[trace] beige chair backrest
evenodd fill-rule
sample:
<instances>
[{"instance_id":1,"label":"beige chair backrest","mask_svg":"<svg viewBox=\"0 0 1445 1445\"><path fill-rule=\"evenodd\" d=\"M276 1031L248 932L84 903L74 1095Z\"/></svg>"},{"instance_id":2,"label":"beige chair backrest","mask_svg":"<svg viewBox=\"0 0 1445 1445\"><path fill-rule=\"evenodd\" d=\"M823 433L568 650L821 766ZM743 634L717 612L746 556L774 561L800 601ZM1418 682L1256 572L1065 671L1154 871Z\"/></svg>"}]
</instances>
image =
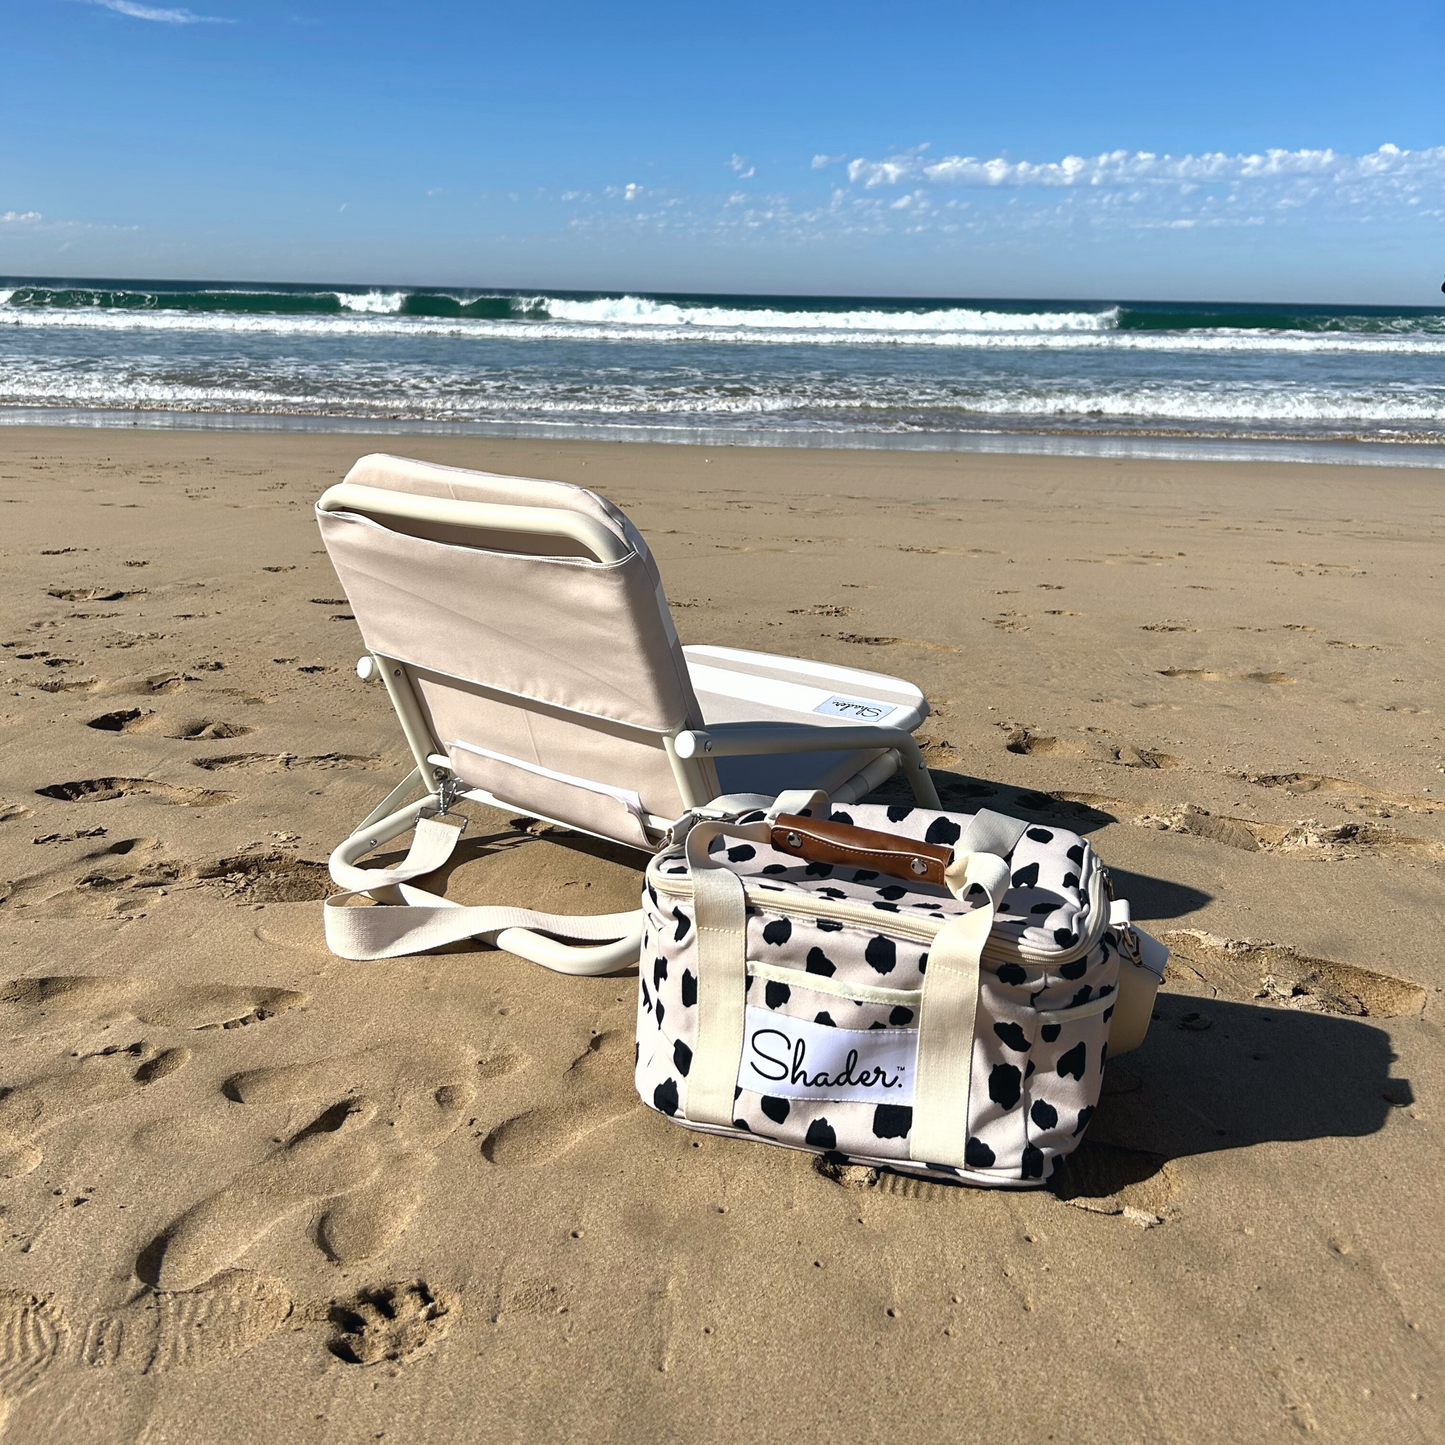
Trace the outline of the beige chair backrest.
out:
<instances>
[{"instance_id":1,"label":"beige chair backrest","mask_svg":"<svg viewBox=\"0 0 1445 1445\"><path fill-rule=\"evenodd\" d=\"M406 682L432 742L462 781L516 807L622 841L649 846L646 816L671 819L685 808L664 739L703 721L654 562L642 537L621 512L595 493L566 483L496 475L374 454L360 460L317 510L321 534L369 649L388 666L388 685L398 703L396 682ZM365 490L487 505L459 521L444 508L388 504L367 508Z\"/></svg>"}]
</instances>

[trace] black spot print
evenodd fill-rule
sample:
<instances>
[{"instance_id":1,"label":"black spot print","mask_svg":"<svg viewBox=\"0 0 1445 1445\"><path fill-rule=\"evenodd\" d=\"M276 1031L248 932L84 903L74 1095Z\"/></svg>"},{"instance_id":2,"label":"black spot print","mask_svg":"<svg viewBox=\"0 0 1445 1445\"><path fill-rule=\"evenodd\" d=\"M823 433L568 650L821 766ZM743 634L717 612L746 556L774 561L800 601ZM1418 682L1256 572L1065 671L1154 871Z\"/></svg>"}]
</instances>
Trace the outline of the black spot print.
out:
<instances>
[{"instance_id":1,"label":"black spot print","mask_svg":"<svg viewBox=\"0 0 1445 1445\"><path fill-rule=\"evenodd\" d=\"M765 1001L768 1008L775 1009L788 1002L792 991L787 984L769 980L766 985L765 994Z\"/></svg>"},{"instance_id":2,"label":"black spot print","mask_svg":"<svg viewBox=\"0 0 1445 1445\"><path fill-rule=\"evenodd\" d=\"M1025 983L1027 976L1026 972L1019 964L1007 962L998 966L996 973L999 982L1006 985L1015 986Z\"/></svg>"},{"instance_id":3,"label":"black spot print","mask_svg":"<svg viewBox=\"0 0 1445 1445\"><path fill-rule=\"evenodd\" d=\"M1058 1123L1058 1117L1057 1110L1044 1100L1038 1100L1033 1103L1030 1112L1030 1117L1033 1123L1040 1129L1045 1131L1054 1129Z\"/></svg>"},{"instance_id":4,"label":"black spot print","mask_svg":"<svg viewBox=\"0 0 1445 1445\"><path fill-rule=\"evenodd\" d=\"M974 1169L987 1169L994 1165L996 1158L993 1150L981 1140L975 1137L968 1137L965 1146L965 1166Z\"/></svg>"},{"instance_id":5,"label":"black spot print","mask_svg":"<svg viewBox=\"0 0 1445 1445\"><path fill-rule=\"evenodd\" d=\"M1095 1106L1090 1105L1083 1108L1079 1113L1073 1133L1073 1137L1077 1137L1082 1134L1087 1127L1095 1111Z\"/></svg>"},{"instance_id":6,"label":"black spot print","mask_svg":"<svg viewBox=\"0 0 1445 1445\"><path fill-rule=\"evenodd\" d=\"M873 1021L869 1026L870 1031L883 1029L885 1027L880 1021ZM860 1003L858 1006L862 1006Z\"/></svg>"},{"instance_id":7,"label":"black spot print","mask_svg":"<svg viewBox=\"0 0 1445 1445\"><path fill-rule=\"evenodd\" d=\"M780 918L767 923L763 930L764 941L769 945L780 946L788 941L791 935L792 927L791 921L786 918Z\"/></svg>"},{"instance_id":8,"label":"black spot print","mask_svg":"<svg viewBox=\"0 0 1445 1445\"><path fill-rule=\"evenodd\" d=\"M681 989L681 1001L684 1008L695 1007L697 999L697 979L690 970L684 970L680 983Z\"/></svg>"},{"instance_id":9,"label":"black spot print","mask_svg":"<svg viewBox=\"0 0 1445 1445\"><path fill-rule=\"evenodd\" d=\"M1027 831L1026 836L1032 840L1041 844L1047 844L1053 841L1053 833L1047 829L1041 828L1032 828Z\"/></svg>"},{"instance_id":10,"label":"black spot print","mask_svg":"<svg viewBox=\"0 0 1445 1445\"><path fill-rule=\"evenodd\" d=\"M875 909L895 913L899 911L896 903L884 901L879 901L872 904Z\"/></svg>"},{"instance_id":11,"label":"black spot print","mask_svg":"<svg viewBox=\"0 0 1445 1445\"><path fill-rule=\"evenodd\" d=\"M727 849L727 855L728 861L736 863L749 861L756 857L756 849L747 843Z\"/></svg>"},{"instance_id":12,"label":"black spot print","mask_svg":"<svg viewBox=\"0 0 1445 1445\"><path fill-rule=\"evenodd\" d=\"M1086 1065L1086 1044L1083 1040L1059 1057L1057 1071L1060 1076L1072 1076L1077 1080L1082 1081Z\"/></svg>"},{"instance_id":13,"label":"black spot print","mask_svg":"<svg viewBox=\"0 0 1445 1445\"><path fill-rule=\"evenodd\" d=\"M893 1008L890 1012L888 1023L896 1027L905 1027L913 1021L915 1011L900 1005Z\"/></svg>"},{"instance_id":14,"label":"black spot print","mask_svg":"<svg viewBox=\"0 0 1445 1445\"><path fill-rule=\"evenodd\" d=\"M1084 985L1071 999L1069 1007L1076 1007L1089 1001L1093 991L1091 985Z\"/></svg>"},{"instance_id":15,"label":"black spot print","mask_svg":"<svg viewBox=\"0 0 1445 1445\"><path fill-rule=\"evenodd\" d=\"M652 1001L645 980L640 979L640 991L642 1003L645 1011L651 1011L652 1007Z\"/></svg>"},{"instance_id":16,"label":"black spot print","mask_svg":"<svg viewBox=\"0 0 1445 1445\"><path fill-rule=\"evenodd\" d=\"M635 1041L634 1050L634 1067L640 1062L640 1040Z\"/></svg>"},{"instance_id":17,"label":"black spot print","mask_svg":"<svg viewBox=\"0 0 1445 1445\"><path fill-rule=\"evenodd\" d=\"M836 810L831 813L831 821L851 826L853 822L852 816L845 812Z\"/></svg>"},{"instance_id":18,"label":"black spot print","mask_svg":"<svg viewBox=\"0 0 1445 1445\"><path fill-rule=\"evenodd\" d=\"M671 1116L675 1115L679 1106L679 1095L677 1081L670 1077L655 1088L653 1096L654 1107L665 1114Z\"/></svg>"},{"instance_id":19,"label":"black spot print","mask_svg":"<svg viewBox=\"0 0 1445 1445\"><path fill-rule=\"evenodd\" d=\"M897 885L889 885L878 890L880 897L893 901L903 898L907 893L908 889Z\"/></svg>"},{"instance_id":20,"label":"black spot print","mask_svg":"<svg viewBox=\"0 0 1445 1445\"><path fill-rule=\"evenodd\" d=\"M1081 958L1060 966L1058 972L1062 978L1072 981L1082 977L1087 970L1087 958ZM1075 936L1068 932L1066 936L1071 939Z\"/></svg>"},{"instance_id":21,"label":"black spot print","mask_svg":"<svg viewBox=\"0 0 1445 1445\"><path fill-rule=\"evenodd\" d=\"M863 883L870 882L878 878L879 874L875 871L871 870L859 870L854 873L853 881L856 883Z\"/></svg>"},{"instance_id":22,"label":"black spot print","mask_svg":"<svg viewBox=\"0 0 1445 1445\"><path fill-rule=\"evenodd\" d=\"M1021 1026L1015 1022L996 1022L993 1026L994 1034L1009 1048L1017 1052L1026 1052L1030 1050L1031 1045Z\"/></svg>"},{"instance_id":23,"label":"black spot print","mask_svg":"<svg viewBox=\"0 0 1445 1445\"><path fill-rule=\"evenodd\" d=\"M660 991L660 985L668 976L666 957L658 957L654 960L653 971L653 983L654 989Z\"/></svg>"},{"instance_id":24,"label":"black spot print","mask_svg":"<svg viewBox=\"0 0 1445 1445\"><path fill-rule=\"evenodd\" d=\"M787 1099L771 1096L763 1096L760 1101L760 1108L767 1118L778 1124L782 1124L787 1118L790 1111L790 1104Z\"/></svg>"},{"instance_id":25,"label":"black spot print","mask_svg":"<svg viewBox=\"0 0 1445 1445\"><path fill-rule=\"evenodd\" d=\"M1043 902L1032 906L1030 910L1030 914L1048 914L1054 912L1057 905L1050 902Z\"/></svg>"},{"instance_id":26,"label":"black spot print","mask_svg":"<svg viewBox=\"0 0 1445 1445\"><path fill-rule=\"evenodd\" d=\"M1021 1178L1042 1178L1044 1156L1034 1145L1024 1145L1021 1156Z\"/></svg>"},{"instance_id":27,"label":"black spot print","mask_svg":"<svg viewBox=\"0 0 1445 1445\"><path fill-rule=\"evenodd\" d=\"M917 964L917 969L920 974L925 974L927 968L929 956L928 953L924 953L919 956Z\"/></svg>"},{"instance_id":28,"label":"black spot print","mask_svg":"<svg viewBox=\"0 0 1445 1445\"><path fill-rule=\"evenodd\" d=\"M913 1111L910 1106L880 1104L875 1108L872 1126L872 1132L874 1136L881 1139L906 1137L910 1131Z\"/></svg>"},{"instance_id":29,"label":"black spot print","mask_svg":"<svg viewBox=\"0 0 1445 1445\"><path fill-rule=\"evenodd\" d=\"M747 1122L741 1118L734 1118L732 1122L734 1128L741 1131L750 1133L751 1129Z\"/></svg>"},{"instance_id":30,"label":"black spot print","mask_svg":"<svg viewBox=\"0 0 1445 1445\"><path fill-rule=\"evenodd\" d=\"M838 1027L829 1013L824 1010L815 1015L814 1023L819 1025L831 1027Z\"/></svg>"},{"instance_id":31,"label":"black spot print","mask_svg":"<svg viewBox=\"0 0 1445 1445\"><path fill-rule=\"evenodd\" d=\"M1037 886L1039 877L1039 865L1037 861L1017 870L1012 874L1011 885L1016 888Z\"/></svg>"},{"instance_id":32,"label":"black spot print","mask_svg":"<svg viewBox=\"0 0 1445 1445\"><path fill-rule=\"evenodd\" d=\"M1062 1026L1059 1024L1044 1024L1041 1029L1041 1036L1044 1042L1048 1043L1052 1043L1056 1041L1060 1035Z\"/></svg>"},{"instance_id":33,"label":"black spot print","mask_svg":"<svg viewBox=\"0 0 1445 1445\"><path fill-rule=\"evenodd\" d=\"M1066 855L1067 859L1081 867L1084 860L1085 852L1085 846L1082 842L1068 849Z\"/></svg>"},{"instance_id":34,"label":"black spot print","mask_svg":"<svg viewBox=\"0 0 1445 1445\"><path fill-rule=\"evenodd\" d=\"M806 1145L824 1150L835 1150L837 1142L835 1130L830 1126L825 1118L819 1118L810 1123L804 1141Z\"/></svg>"},{"instance_id":35,"label":"black spot print","mask_svg":"<svg viewBox=\"0 0 1445 1445\"><path fill-rule=\"evenodd\" d=\"M832 932L842 931L844 925L841 921L832 919L818 919L816 925L819 931Z\"/></svg>"},{"instance_id":36,"label":"black spot print","mask_svg":"<svg viewBox=\"0 0 1445 1445\"><path fill-rule=\"evenodd\" d=\"M1012 1109L1020 1100L1022 1077L1021 1072L1016 1066L1009 1064L998 1064L991 1070L988 1089L990 1098L1006 1111Z\"/></svg>"},{"instance_id":37,"label":"black spot print","mask_svg":"<svg viewBox=\"0 0 1445 1445\"><path fill-rule=\"evenodd\" d=\"M834 864L813 861L808 863L805 869L805 876L812 877L826 878L832 876L834 869Z\"/></svg>"},{"instance_id":38,"label":"black spot print","mask_svg":"<svg viewBox=\"0 0 1445 1445\"><path fill-rule=\"evenodd\" d=\"M925 842L932 844L948 845L957 841L961 834L961 826L951 818L943 816L934 819L926 831Z\"/></svg>"},{"instance_id":39,"label":"black spot print","mask_svg":"<svg viewBox=\"0 0 1445 1445\"><path fill-rule=\"evenodd\" d=\"M665 1006L659 997L655 1003L655 1009L654 1013L655 1021L660 1030L662 1026L665 1012Z\"/></svg>"},{"instance_id":40,"label":"black spot print","mask_svg":"<svg viewBox=\"0 0 1445 1445\"><path fill-rule=\"evenodd\" d=\"M914 810L913 805L899 805L895 804L887 806L887 820L895 823L905 820Z\"/></svg>"},{"instance_id":41,"label":"black spot print","mask_svg":"<svg viewBox=\"0 0 1445 1445\"><path fill-rule=\"evenodd\" d=\"M805 966L808 973L829 977L835 973L836 967L833 963L819 947L812 947L807 955Z\"/></svg>"},{"instance_id":42,"label":"black spot print","mask_svg":"<svg viewBox=\"0 0 1445 1445\"><path fill-rule=\"evenodd\" d=\"M687 935L691 926L690 920L675 906L672 910L672 915L676 922L674 941L682 941Z\"/></svg>"},{"instance_id":43,"label":"black spot print","mask_svg":"<svg viewBox=\"0 0 1445 1445\"><path fill-rule=\"evenodd\" d=\"M1035 1063L1031 1058L1027 1064L1024 1076L1025 1080L1032 1076L1035 1071Z\"/></svg>"},{"instance_id":44,"label":"black spot print","mask_svg":"<svg viewBox=\"0 0 1445 1445\"><path fill-rule=\"evenodd\" d=\"M646 882L645 887L647 894L654 907L660 910L661 906L657 895L650 880Z\"/></svg>"},{"instance_id":45,"label":"black spot print","mask_svg":"<svg viewBox=\"0 0 1445 1445\"><path fill-rule=\"evenodd\" d=\"M844 900L848 895L842 891L835 888L823 888L818 890L819 895L834 900Z\"/></svg>"},{"instance_id":46,"label":"black spot print","mask_svg":"<svg viewBox=\"0 0 1445 1445\"><path fill-rule=\"evenodd\" d=\"M674 1065L679 1073L684 1077L688 1076L692 1059L692 1050L683 1040L677 1040L674 1045L673 1054Z\"/></svg>"},{"instance_id":47,"label":"black spot print","mask_svg":"<svg viewBox=\"0 0 1445 1445\"><path fill-rule=\"evenodd\" d=\"M761 871L764 875L776 875L788 872L788 866L780 863L772 863L764 866Z\"/></svg>"},{"instance_id":48,"label":"black spot print","mask_svg":"<svg viewBox=\"0 0 1445 1445\"><path fill-rule=\"evenodd\" d=\"M1079 879L1077 875L1072 873L1066 873L1063 878L1061 886L1065 889L1077 890L1079 886Z\"/></svg>"},{"instance_id":49,"label":"black spot print","mask_svg":"<svg viewBox=\"0 0 1445 1445\"><path fill-rule=\"evenodd\" d=\"M875 935L868 943L865 949L865 960L875 971L881 974L891 973L896 965L896 948L893 941L880 935Z\"/></svg>"},{"instance_id":50,"label":"black spot print","mask_svg":"<svg viewBox=\"0 0 1445 1445\"><path fill-rule=\"evenodd\" d=\"M754 982L754 976L751 974L747 974L745 981L745 994L750 993L752 987Z\"/></svg>"}]
</instances>

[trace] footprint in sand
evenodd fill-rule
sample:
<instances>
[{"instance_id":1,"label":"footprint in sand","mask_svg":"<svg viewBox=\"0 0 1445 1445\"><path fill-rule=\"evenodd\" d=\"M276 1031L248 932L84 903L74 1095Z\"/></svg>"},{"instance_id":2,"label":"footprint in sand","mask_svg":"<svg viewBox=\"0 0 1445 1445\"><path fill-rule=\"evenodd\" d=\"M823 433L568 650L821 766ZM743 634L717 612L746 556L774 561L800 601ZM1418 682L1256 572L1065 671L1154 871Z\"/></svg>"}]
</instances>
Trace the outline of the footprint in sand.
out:
<instances>
[{"instance_id":1,"label":"footprint in sand","mask_svg":"<svg viewBox=\"0 0 1445 1445\"><path fill-rule=\"evenodd\" d=\"M630 1031L618 1029L597 1034L559 1082L557 1102L507 1119L489 1132L481 1144L482 1156L499 1165L536 1166L550 1161L570 1150L595 1131L636 1110L632 1078L635 1038Z\"/></svg>"},{"instance_id":2,"label":"footprint in sand","mask_svg":"<svg viewBox=\"0 0 1445 1445\"><path fill-rule=\"evenodd\" d=\"M209 771L222 771L245 769L267 773L279 773L300 770L369 769L382 766L385 760L375 755L354 755L333 753L311 756L250 753L192 759L194 766Z\"/></svg>"},{"instance_id":3,"label":"footprint in sand","mask_svg":"<svg viewBox=\"0 0 1445 1445\"><path fill-rule=\"evenodd\" d=\"M278 988L219 985L174 988L143 979L60 976L0 982L0 1006L14 1035L57 1038L68 1049L79 1031L88 1036L128 1023L144 1028L201 1033L259 1022L304 1001L305 994ZM0 1101L0 1177L15 1178L32 1172L44 1157L38 1141L57 1126L96 1107L121 1101L154 1085L186 1065L193 1051L179 1040L158 1045L133 1036L132 1041L76 1056L63 1067L11 1085Z\"/></svg>"},{"instance_id":4,"label":"footprint in sand","mask_svg":"<svg viewBox=\"0 0 1445 1445\"><path fill-rule=\"evenodd\" d=\"M212 807L234 802L234 795L227 792L176 785L149 779L108 777L53 784L35 790L37 795L67 802L104 802L132 796L147 796L159 802L194 807Z\"/></svg>"},{"instance_id":5,"label":"footprint in sand","mask_svg":"<svg viewBox=\"0 0 1445 1445\"><path fill-rule=\"evenodd\" d=\"M435 1147L461 1126L481 1080L500 1077L526 1063L515 1055L498 1054L479 1061L459 1047L421 1050L399 1043L335 1058L241 1073L226 1080L222 1092L236 1104L255 1105L331 1102L266 1158L181 1214L142 1253L135 1268L139 1278L164 1290L190 1289L231 1265L272 1229L299 1212L320 1210L314 1241L332 1260L348 1263L377 1256L399 1238L423 1203Z\"/></svg>"},{"instance_id":6,"label":"footprint in sand","mask_svg":"<svg viewBox=\"0 0 1445 1445\"><path fill-rule=\"evenodd\" d=\"M49 1300L33 1294L0 1292L0 1433L4 1427L11 1408L39 1385L65 1343L68 1333L64 1319Z\"/></svg>"},{"instance_id":7,"label":"footprint in sand","mask_svg":"<svg viewBox=\"0 0 1445 1445\"><path fill-rule=\"evenodd\" d=\"M1184 760L1174 755L1124 744L1112 744L1097 738L1062 738L1035 733L1025 728L1012 728L1005 743L1006 750L1017 755L1083 759L1114 763L1136 768L1169 769L1183 765Z\"/></svg>"},{"instance_id":8,"label":"footprint in sand","mask_svg":"<svg viewBox=\"0 0 1445 1445\"><path fill-rule=\"evenodd\" d=\"M74 1068L40 1077L13 1087L0 1100L0 1177L17 1178L32 1172L44 1156L35 1141L58 1125L100 1105L119 1100L174 1073L188 1062L192 1052L184 1047L156 1049L141 1039L128 1045L113 1047L80 1059Z\"/></svg>"},{"instance_id":9,"label":"footprint in sand","mask_svg":"<svg viewBox=\"0 0 1445 1445\"><path fill-rule=\"evenodd\" d=\"M208 1365L236 1357L274 1332L293 1313L294 1302L282 1281L251 1271L229 1270L194 1290L147 1292L119 1313L90 1320L79 1343L79 1360L87 1366L128 1368L148 1373Z\"/></svg>"}]
</instances>

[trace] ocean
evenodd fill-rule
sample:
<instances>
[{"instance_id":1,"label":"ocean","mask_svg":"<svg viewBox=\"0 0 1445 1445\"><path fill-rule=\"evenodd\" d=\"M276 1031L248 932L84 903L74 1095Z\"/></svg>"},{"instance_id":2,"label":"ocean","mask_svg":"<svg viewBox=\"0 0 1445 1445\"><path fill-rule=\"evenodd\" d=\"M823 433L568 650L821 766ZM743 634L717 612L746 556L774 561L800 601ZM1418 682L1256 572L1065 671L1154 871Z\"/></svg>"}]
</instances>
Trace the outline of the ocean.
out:
<instances>
[{"instance_id":1,"label":"ocean","mask_svg":"<svg viewBox=\"0 0 1445 1445\"><path fill-rule=\"evenodd\" d=\"M157 425L250 425L863 446L960 446L986 449L1195 451L1225 445L1327 458L1331 449L1445 466L1445 309L1054 300L1047 301L512 292L474 289L17 279L0 280L0 420Z\"/></svg>"}]
</instances>

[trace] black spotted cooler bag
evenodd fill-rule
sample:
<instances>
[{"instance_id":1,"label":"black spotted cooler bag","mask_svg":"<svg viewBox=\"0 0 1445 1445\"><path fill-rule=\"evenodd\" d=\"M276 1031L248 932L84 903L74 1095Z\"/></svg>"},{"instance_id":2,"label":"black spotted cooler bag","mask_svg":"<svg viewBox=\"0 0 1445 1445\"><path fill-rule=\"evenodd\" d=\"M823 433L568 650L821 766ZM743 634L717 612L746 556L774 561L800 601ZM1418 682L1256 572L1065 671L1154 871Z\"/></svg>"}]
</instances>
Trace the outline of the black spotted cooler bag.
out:
<instances>
[{"instance_id":1,"label":"black spotted cooler bag","mask_svg":"<svg viewBox=\"0 0 1445 1445\"><path fill-rule=\"evenodd\" d=\"M1040 1185L1081 1141L1098 1101L1106 1058L1142 1042L1168 950L1133 926L1089 842L1075 833L994 813L956 814L908 806L855 805L833 810L822 793L793 792L762 808L728 811L729 799L681 819L646 871L635 1082L644 1103L690 1128L837 1156L859 1164L955 1176L971 1184L1014 1188Z\"/></svg>"}]
</instances>

